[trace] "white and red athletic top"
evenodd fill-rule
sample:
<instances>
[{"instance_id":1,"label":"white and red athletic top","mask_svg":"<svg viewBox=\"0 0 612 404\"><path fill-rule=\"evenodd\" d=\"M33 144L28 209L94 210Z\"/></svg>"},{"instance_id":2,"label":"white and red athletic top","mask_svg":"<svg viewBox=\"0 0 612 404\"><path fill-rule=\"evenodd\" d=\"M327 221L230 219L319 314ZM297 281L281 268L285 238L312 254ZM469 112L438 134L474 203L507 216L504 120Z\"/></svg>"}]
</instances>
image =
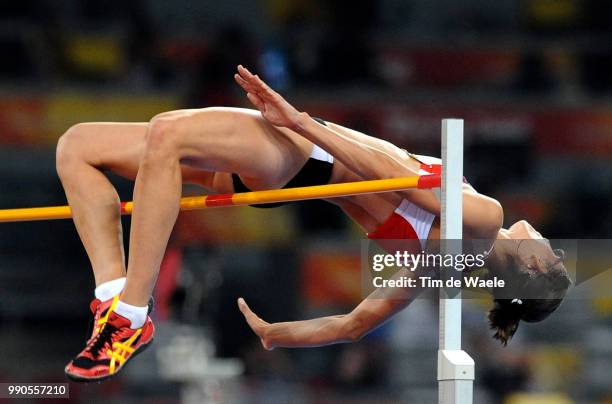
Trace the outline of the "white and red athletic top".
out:
<instances>
[{"instance_id":1,"label":"white and red athletic top","mask_svg":"<svg viewBox=\"0 0 612 404\"><path fill-rule=\"evenodd\" d=\"M400 204L384 223L379 226L372 232L366 234L369 239L409 239L420 240L422 248L424 247L436 216L428 211L421 208L404 198ZM414 157L422 163L419 171L419 175L436 174L441 174L441 160L437 158L426 156L415 155Z\"/></svg>"}]
</instances>

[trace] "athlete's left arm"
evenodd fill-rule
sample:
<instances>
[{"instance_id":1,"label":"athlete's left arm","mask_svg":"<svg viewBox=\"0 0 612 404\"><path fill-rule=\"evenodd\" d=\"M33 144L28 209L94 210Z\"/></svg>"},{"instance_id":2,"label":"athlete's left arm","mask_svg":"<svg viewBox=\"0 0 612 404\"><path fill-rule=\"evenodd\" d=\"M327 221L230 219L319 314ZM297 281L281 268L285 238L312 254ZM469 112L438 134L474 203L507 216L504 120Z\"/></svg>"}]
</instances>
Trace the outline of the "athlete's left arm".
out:
<instances>
[{"instance_id":1,"label":"athlete's left arm","mask_svg":"<svg viewBox=\"0 0 612 404\"><path fill-rule=\"evenodd\" d=\"M270 350L277 347L295 348L302 347L316 347L341 343L348 343L356 341L378 327L398 312L410 304L423 289L416 287L409 288L381 288L376 290L348 314L315 318L307 320L275 323L268 323L256 315L241 297L238 301L238 306L248 324L255 333L259 337L264 348ZM414 277L414 273L400 270L395 274L394 279L399 279L403 277Z\"/></svg>"}]
</instances>

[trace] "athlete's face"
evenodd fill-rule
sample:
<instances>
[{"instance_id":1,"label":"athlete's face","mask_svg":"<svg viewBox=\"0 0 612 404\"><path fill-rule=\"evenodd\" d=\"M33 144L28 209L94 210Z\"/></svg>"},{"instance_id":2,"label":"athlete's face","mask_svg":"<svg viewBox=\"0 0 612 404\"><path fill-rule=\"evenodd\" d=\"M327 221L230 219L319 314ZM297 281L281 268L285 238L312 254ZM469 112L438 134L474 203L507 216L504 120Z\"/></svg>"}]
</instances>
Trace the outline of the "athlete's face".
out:
<instances>
[{"instance_id":1,"label":"athlete's face","mask_svg":"<svg viewBox=\"0 0 612 404\"><path fill-rule=\"evenodd\" d=\"M522 267L531 272L547 272L556 265L562 262L564 254L562 250L553 250L548 239L544 238L541 234L526 221L522 220L513 224L508 230L512 239L516 240L516 254L518 262L523 263Z\"/></svg>"}]
</instances>

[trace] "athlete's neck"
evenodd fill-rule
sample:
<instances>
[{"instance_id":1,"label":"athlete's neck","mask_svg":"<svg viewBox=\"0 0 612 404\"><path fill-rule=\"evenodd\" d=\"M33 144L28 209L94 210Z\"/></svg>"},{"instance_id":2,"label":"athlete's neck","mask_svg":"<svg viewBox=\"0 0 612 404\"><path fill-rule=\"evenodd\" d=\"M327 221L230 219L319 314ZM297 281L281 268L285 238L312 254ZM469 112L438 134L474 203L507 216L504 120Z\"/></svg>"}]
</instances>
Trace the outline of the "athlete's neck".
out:
<instances>
[{"instance_id":1,"label":"athlete's neck","mask_svg":"<svg viewBox=\"0 0 612 404\"><path fill-rule=\"evenodd\" d=\"M514 243L512 242L513 238L507 229L501 228L498 232L497 237L494 242L491 250L487 258L486 263L490 273L494 275L506 273L513 258L515 251L513 248Z\"/></svg>"}]
</instances>

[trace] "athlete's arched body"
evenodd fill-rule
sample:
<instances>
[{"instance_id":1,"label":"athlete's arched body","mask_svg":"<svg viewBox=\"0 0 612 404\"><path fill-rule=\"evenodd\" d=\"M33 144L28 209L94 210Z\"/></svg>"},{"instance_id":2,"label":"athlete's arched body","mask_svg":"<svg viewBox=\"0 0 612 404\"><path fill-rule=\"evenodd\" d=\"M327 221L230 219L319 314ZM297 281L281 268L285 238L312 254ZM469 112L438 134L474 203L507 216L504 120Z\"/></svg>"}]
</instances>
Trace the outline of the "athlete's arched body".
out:
<instances>
[{"instance_id":1,"label":"athlete's arched body","mask_svg":"<svg viewBox=\"0 0 612 404\"><path fill-rule=\"evenodd\" d=\"M75 224L91 261L97 286L93 309L97 325L86 348L66 369L68 376L77 380L99 380L113 375L135 352L146 347L153 337L153 326L146 309L169 236L177 217L182 183L197 183L212 192L229 193L244 187L253 190L281 188L287 185L310 185L417 175L433 161L422 161L390 143L329 122L321 123L298 111L246 69L240 67L235 80L247 91L247 96L260 111L230 108L211 108L175 111L160 114L147 123L90 123L74 125L60 138L57 151L57 168L71 206ZM344 212L368 233L384 238L385 234L401 225L406 237L439 239L439 201L431 190L407 190L400 192L364 195L334 199ZM367 299L349 315L280 325L269 325L256 317L241 300L241 309L266 346L312 346L356 339L411 302L409 297L402 299ZM464 237L490 240L491 247L500 239L543 238L527 223L522 221L502 230L503 213L498 201L476 192L469 184L464 184L463 193ZM104 168L136 181L127 275L121 235L119 200L115 190L102 172ZM525 258L505 244L499 244L489 256L490 266L505 270L513 264L533 258L533 271L545 272L559 261L550 247L544 244ZM514 330L500 330L505 342Z\"/></svg>"}]
</instances>

